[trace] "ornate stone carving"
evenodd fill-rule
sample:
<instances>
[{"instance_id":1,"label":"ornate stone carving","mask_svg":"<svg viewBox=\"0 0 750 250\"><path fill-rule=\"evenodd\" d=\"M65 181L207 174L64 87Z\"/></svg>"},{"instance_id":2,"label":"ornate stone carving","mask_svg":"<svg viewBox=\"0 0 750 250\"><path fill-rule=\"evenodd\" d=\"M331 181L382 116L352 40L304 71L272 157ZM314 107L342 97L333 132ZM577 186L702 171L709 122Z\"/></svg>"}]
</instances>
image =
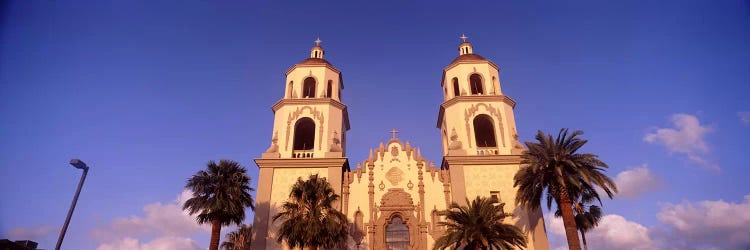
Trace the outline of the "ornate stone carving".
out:
<instances>
[{"instance_id":1,"label":"ornate stone carving","mask_svg":"<svg viewBox=\"0 0 750 250\"><path fill-rule=\"evenodd\" d=\"M330 147L330 152L341 152L342 150L341 146L340 145L340 139L339 139L336 131L333 131L333 135L332 142L333 142Z\"/></svg>"},{"instance_id":2,"label":"ornate stone carving","mask_svg":"<svg viewBox=\"0 0 750 250\"><path fill-rule=\"evenodd\" d=\"M391 148L391 154L393 157L397 157L399 154L399 152L398 147L394 146L392 147Z\"/></svg>"},{"instance_id":3,"label":"ornate stone carving","mask_svg":"<svg viewBox=\"0 0 750 250\"><path fill-rule=\"evenodd\" d=\"M268 153L277 153L278 151L278 144L277 146L278 138L278 131L276 131L274 132L274 136L272 139L272 143L270 147L264 152Z\"/></svg>"},{"instance_id":4,"label":"ornate stone carving","mask_svg":"<svg viewBox=\"0 0 750 250\"><path fill-rule=\"evenodd\" d=\"M405 192L402 188L391 188L387 193L382 196L381 203L381 209L387 208L400 207L398 208L409 207L414 208L414 204L409 193Z\"/></svg>"},{"instance_id":5,"label":"ornate stone carving","mask_svg":"<svg viewBox=\"0 0 750 250\"><path fill-rule=\"evenodd\" d=\"M502 118L500 111L497 107L494 107L490 104L482 103L474 104L469 107L465 112L465 122L467 135L470 135L471 133L469 125L470 118L473 118L480 107L484 107L484 109L488 111L491 115L497 119L498 128L496 129L500 132L498 139L499 140L498 145L505 147L504 133L504 129L503 125ZM471 148L471 136L469 136L469 143Z\"/></svg>"},{"instance_id":6,"label":"ornate stone carving","mask_svg":"<svg viewBox=\"0 0 750 250\"><path fill-rule=\"evenodd\" d=\"M449 149L452 150L462 149L462 144L460 140L458 140L458 137L455 128L454 129L453 127L452 132L450 137L451 141L449 145Z\"/></svg>"},{"instance_id":7,"label":"ornate stone carving","mask_svg":"<svg viewBox=\"0 0 750 250\"><path fill-rule=\"evenodd\" d=\"M381 179L381 183L379 184L379 188L382 192L385 188L385 185L383 181Z\"/></svg>"},{"instance_id":8,"label":"ornate stone carving","mask_svg":"<svg viewBox=\"0 0 750 250\"><path fill-rule=\"evenodd\" d=\"M511 153L516 154L521 154L525 148L523 146L519 141L517 132L514 128L513 141L513 148Z\"/></svg>"},{"instance_id":9,"label":"ornate stone carving","mask_svg":"<svg viewBox=\"0 0 750 250\"><path fill-rule=\"evenodd\" d=\"M392 167L386 174L385 176L387 180L389 180L390 183L395 186L403 179L402 176L404 173L403 171L396 167Z\"/></svg>"},{"instance_id":10,"label":"ornate stone carving","mask_svg":"<svg viewBox=\"0 0 750 250\"><path fill-rule=\"evenodd\" d=\"M315 108L308 106L302 106L304 107L299 107L294 111L289 114L287 122L286 140L285 147L288 151L289 143L289 139L291 128L292 122L296 121L299 116L304 112L302 111L308 110L311 115L314 119L318 121L315 125L319 127L318 136L318 149L321 149L322 145L322 139L323 131L325 120L323 113L319 111Z\"/></svg>"}]
</instances>

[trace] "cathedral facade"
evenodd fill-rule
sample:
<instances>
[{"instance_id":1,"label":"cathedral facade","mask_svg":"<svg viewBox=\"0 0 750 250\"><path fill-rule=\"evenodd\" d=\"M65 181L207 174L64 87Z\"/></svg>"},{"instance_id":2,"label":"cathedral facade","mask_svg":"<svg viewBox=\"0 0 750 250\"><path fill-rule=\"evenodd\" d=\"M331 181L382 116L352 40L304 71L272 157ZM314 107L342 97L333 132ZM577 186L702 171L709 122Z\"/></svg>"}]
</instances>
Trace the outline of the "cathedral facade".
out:
<instances>
[{"instance_id":1,"label":"cathedral facade","mask_svg":"<svg viewBox=\"0 0 750 250\"><path fill-rule=\"evenodd\" d=\"M349 129L347 106L340 100L344 86L340 71L323 58L325 52L317 40L308 58L293 66L287 71L283 98L273 105L274 121L271 146L255 161L259 168L259 175L253 231L253 249L289 249L275 240L279 224L271 220L288 196L292 185L300 177L307 178L311 173L326 177L341 199L337 206L351 221L348 249L432 249L435 240L443 234L438 211L444 210L453 202L465 205L467 199L483 196L504 204L504 211L515 215L502 222L516 225L527 235L527 249L549 249L541 210L532 212L514 205L516 190L513 186L513 177L520 167L522 147L518 140L513 109L516 102L501 92L498 66L473 52L473 45L465 41L459 45L459 55L444 68L440 85L445 98L438 112L436 126L442 137L443 158L438 166L422 156L419 148L396 137L394 129L392 139L370 150L368 158L351 165L346 155L346 133Z\"/></svg>"}]
</instances>

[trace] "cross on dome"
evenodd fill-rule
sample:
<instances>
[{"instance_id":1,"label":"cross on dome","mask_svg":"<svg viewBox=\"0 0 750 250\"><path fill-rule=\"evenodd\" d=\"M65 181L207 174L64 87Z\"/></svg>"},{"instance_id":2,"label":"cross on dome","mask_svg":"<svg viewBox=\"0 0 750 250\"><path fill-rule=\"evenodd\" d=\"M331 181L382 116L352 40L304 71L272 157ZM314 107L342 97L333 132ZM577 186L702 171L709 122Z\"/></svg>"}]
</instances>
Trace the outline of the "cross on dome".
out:
<instances>
[{"instance_id":1,"label":"cross on dome","mask_svg":"<svg viewBox=\"0 0 750 250\"><path fill-rule=\"evenodd\" d=\"M395 139L396 138L396 134L400 132L394 128L395 129L393 129L390 131L389 131L392 135L392 139Z\"/></svg>"},{"instance_id":2,"label":"cross on dome","mask_svg":"<svg viewBox=\"0 0 750 250\"><path fill-rule=\"evenodd\" d=\"M319 46L322 41L321 41L319 37L314 41L316 46Z\"/></svg>"},{"instance_id":3,"label":"cross on dome","mask_svg":"<svg viewBox=\"0 0 750 250\"><path fill-rule=\"evenodd\" d=\"M460 38L464 41L462 42L466 42L466 39L469 38L464 35L466 34L462 34L462 36L458 38Z\"/></svg>"}]
</instances>

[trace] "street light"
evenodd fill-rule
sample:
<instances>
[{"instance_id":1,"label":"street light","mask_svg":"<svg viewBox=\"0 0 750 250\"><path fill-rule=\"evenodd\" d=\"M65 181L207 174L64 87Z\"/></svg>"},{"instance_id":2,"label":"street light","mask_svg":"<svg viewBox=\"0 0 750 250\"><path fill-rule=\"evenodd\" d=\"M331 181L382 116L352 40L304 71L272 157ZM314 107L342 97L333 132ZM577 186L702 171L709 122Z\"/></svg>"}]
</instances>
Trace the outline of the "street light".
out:
<instances>
[{"instance_id":1,"label":"street light","mask_svg":"<svg viewBox=\"0 0 750 250\"><path fill-rule=\"evenodd\" d=\"M89 168L84 162L78 159L71 159L70 164L74 167L83 170L74 198L72 202L69 210L64 224L62 228L56 245L55 250L60 250L62 242L66 233L69 224L79 196Z\"/></svg>"}]
</instances>

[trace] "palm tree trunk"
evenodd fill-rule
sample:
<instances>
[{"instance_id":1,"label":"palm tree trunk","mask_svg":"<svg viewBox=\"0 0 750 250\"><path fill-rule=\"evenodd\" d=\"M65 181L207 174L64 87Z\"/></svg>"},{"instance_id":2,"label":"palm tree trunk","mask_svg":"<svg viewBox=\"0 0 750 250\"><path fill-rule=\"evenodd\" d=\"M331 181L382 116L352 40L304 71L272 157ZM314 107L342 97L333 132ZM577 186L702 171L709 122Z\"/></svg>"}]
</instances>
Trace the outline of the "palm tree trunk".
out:
<instances>
[{"instance_id":1,"label":"palm tree trunk","mask_svg":"<svg viewBox=\"0 0 750 250\"><path fill-rule=\"evenodd\" d=\"M581 231L581 235L583 243L584 250L588 250L587 245L585 234L585 232Z\"/></svg>"},{"instance_id":2,"label":"palm tree trunk","mask_svg":"<svg viewBox=\"0 0 750 250\"><path fill-rule=\"evenodd\" d=\"M212 223L212 227L210 243L209 250L218 250L219 246L220 234L221 228L221 224L219 220L213 220Z\"/></svg>"},{"instance_id":3,"label":"palm tree trunk","mask_svg":"<svg viewBox=\"0 0 750 250\"><path fill-rule=\"evenodd\" d=\"M569 248L569 250L581 250L580 241L578 236L578 232L572 207L572 203L567 193L567 189L563 186L560 191L560 197L559 201L561 208L562 216Z\"/></svg>"}]
</instances>

